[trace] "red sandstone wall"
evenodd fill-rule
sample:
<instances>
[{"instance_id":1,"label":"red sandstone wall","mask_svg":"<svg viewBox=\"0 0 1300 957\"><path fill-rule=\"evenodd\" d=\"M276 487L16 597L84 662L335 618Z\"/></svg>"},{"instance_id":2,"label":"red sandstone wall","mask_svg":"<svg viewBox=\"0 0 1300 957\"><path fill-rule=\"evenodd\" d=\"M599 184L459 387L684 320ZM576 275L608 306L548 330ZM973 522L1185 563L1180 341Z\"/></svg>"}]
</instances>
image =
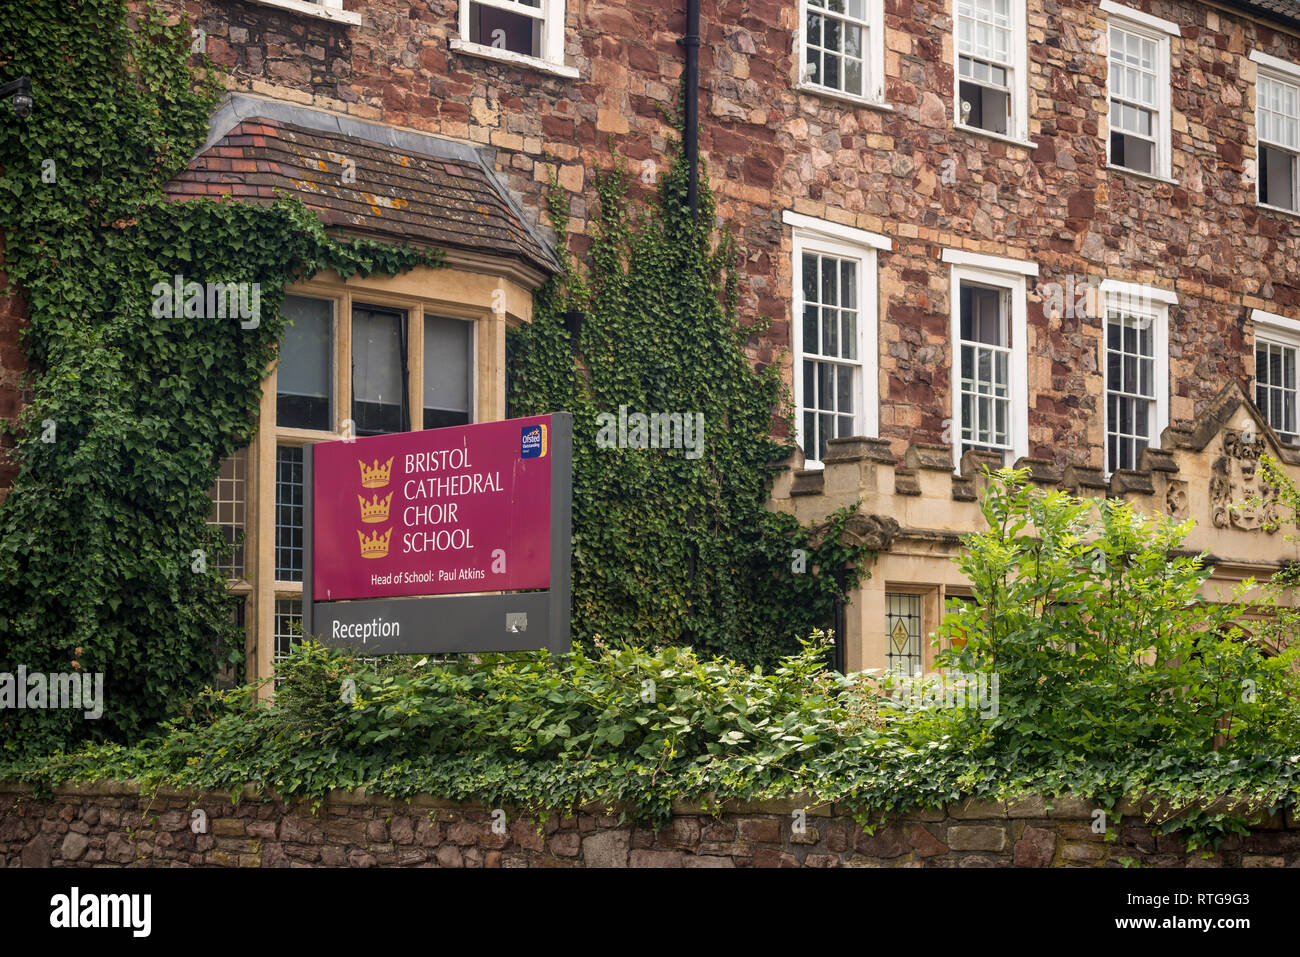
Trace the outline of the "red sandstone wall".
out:
<instances>
[{"instance_id":1,"label":"red sandstone wall","mask_svg":"<svg viewBox=\"0 0 1300 957\"><path fill-rule=\"evenodd\" d=\"M49 800L36 800L28 787L0 783L0 867L177 866L207 867L372 866L501 867L934 867L1181 866L1283 867L1300 865L1300 823L1291 815L1260 819L1246 837L1230 837L1210 859L1187 851L1178 835L1163 835L1122 804L1109 841L1092 830L1094 806L1076 799L1031 797L1009 802L969 802L883 821L869 835L841 806L805 807L793 799L729 805L714 815L683 805L663 830L632 826L598 810L548 817L544 824L510 810L418 797L409 803L334 791L315 815L308 804L250 800L232 806L229 794L167 792L147 798L130 785L107 783L57 789ZM207 815L206 833L195 833L191 824L195 808Z\"/></svg>"},{"instance_id":2,"label":"red sandstone wall","mask_svg":"<svg viewBox=\"0 0 1300 957\"><path fill-rule=\"evenodd\" d=\"M1185 25L1172 47L1174 185L1108 171L1098 124L1104 105L1105 57L1091 48L1102 23L1096 3L1074 0L1045 7L1029 0L1031 151L951 129L952 74L951 2L886 0L886 113L793 90L793 0L720 0L705 5L702 68L702 149L720 193L719 215L738 232L745 259L741 314L773 318L771 330L750 343L755 360L772 362L790 343L790 245L780 214L788 208L890 235L896 250L879 255L881 432L900 455L910 441L941 442L949 403L949 270L937 260L945 246L1040 262L1039 284L1104 274L1178 289L1170 346L1172 421L1196 416L1230 378L1246 381L1254 374L1247 317L1251 306L1295 315L1300 299L1295 270L1300 218L1257 209L1246 173L1253 156L1253 85L1242 72L1252 48L1300 63L1300 37L1195 3L1152 0L1144 9ZM453 53L446 41L457 33L455 0L346 0L364 19L352 29L243 0L160 0L172 14L186 13L206 31L209 56L230 71L230 86L495 147L497 168L542 224L543 155L554 159L572 211L570 246L581 253L595 200L590 170L610 163L610 137L637 173L648 158L661 170L670 132L660 112L678 94L684 14L655 0L568 0L567 59L581 74L574 81ZM1066 463L1102 465L1098 319L1047 319L1030 283L1031 454ZM0 352L0 383L15 375L11 357Z\"/></svg>"}]
</instances>

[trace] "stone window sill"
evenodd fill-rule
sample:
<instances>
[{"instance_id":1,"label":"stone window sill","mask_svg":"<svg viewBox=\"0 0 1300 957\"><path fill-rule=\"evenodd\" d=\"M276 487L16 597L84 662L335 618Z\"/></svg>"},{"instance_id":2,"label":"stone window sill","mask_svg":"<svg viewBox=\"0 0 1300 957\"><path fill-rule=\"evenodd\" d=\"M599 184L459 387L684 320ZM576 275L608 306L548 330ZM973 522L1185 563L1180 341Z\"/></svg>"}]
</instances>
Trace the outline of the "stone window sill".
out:
<instances>
[{"instance_id":1,"label":"stone window sill","mask_svg":"<svg viewBox=\"0 0 1300 957\"><path fill-rule=\"evenodd\" d=\"M580 75L579 71L575 68L514 52L463 40L459 38L451 38L449 42L450 49L462 54L506 63L569 79L577 79Z\"/></svg>"},{"instance_id":2,"label":"stone window sill","mask_svg":"<svg viewBox=\"0 0 1300 957\"><path fill-rule=\"evenodd\" d=\"M1300 211L1288 209L1261 202L1256 202L1256 206L1260 209L1270 212L1277 213L1290 217L1300 219Z\"/></svg>"},{"instance_id":3,"label":"stone window sill","mask_svg":"<svg viewBox=\"0 0 1300 957\"><path fill-rule=\"evenodd\" d=\"M354 26L359 26L361 22L361 13L356 11L349 11L303 0L250 0L250 2L261 5L291 11L319 19Z\"/></svg>"},{"instance_id":4,"label":"stone window sill","mask_svg":"<svg viewBox=\"0 0 1300 957\"><path fill-rule=\"evenodd\" d=\"M1116 172L1156 182L1164 183L1175 186L1179 185L1177 180L1157 174L1147 173L1108 163L1106 169Z\"/></svg>"},{"instance_id":5,"label":"stone window sill","mask_svg":"<svg viewBox=\"0 0 1300 957\"><path fill-rule=\"evenodd\" d=\"M956 131L973 134L1030 150L1035 150L1039 146L1036 142L1022 139L959 123L954 123L952 128Z\"/></svg>"},{"instance_id":6,"label":"stone window sill","mask_svg":"<svg viewBox=\"0 0 1300 957\"><path fill-rule=\"evenodd\" d=\"M796 87L800 92L857 106L887 112L896 112L894 107L882 101L856 96L806 82L800 82Z\"/></svg>"}]
</instances>

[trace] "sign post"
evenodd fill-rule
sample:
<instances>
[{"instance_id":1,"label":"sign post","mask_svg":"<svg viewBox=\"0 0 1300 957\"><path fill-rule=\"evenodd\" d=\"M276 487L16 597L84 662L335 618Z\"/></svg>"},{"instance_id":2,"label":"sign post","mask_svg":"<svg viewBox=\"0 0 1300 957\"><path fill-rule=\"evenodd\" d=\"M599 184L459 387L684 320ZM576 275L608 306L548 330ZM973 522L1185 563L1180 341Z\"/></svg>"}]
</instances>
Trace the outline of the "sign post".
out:
<instances>
[{"instance_id":1,"label":"sign post","mask_svg":"<svg viewBox=\"0 0 1300 957\"><path fill-rule=\"evenodd\" d=\"M570 637L572 457L572 418L567 412L550 415L316 444L304 449L304 570L303 631L327 645L376 655L494 652L548 649L555 653L568 652Z\"/></svg>"}]
</instances>

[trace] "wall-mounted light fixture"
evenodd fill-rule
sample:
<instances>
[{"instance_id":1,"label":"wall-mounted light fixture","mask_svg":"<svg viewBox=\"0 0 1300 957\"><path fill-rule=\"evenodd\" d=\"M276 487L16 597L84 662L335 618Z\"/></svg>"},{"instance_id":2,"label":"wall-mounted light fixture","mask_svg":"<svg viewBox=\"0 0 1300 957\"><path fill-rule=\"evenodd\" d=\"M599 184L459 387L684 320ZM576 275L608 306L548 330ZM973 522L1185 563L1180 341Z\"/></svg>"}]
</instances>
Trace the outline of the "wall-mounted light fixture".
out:
<instances>
[{"instance_id":1,"label":"wall-mounted light fixture","mask_svg":"<svg viewBox=\"0 0 1300 957\"><path fill-rule=\"evenodd\" d=\"M586 314L580 310L569 310L564 313L564 325L570 337L571 351L578 352L580 348L580 340L581 330Z\"/></svg>"},{"instance_id":2,"label":"wall-mounted light fixture","mask_svg":"<svg viewBox=\"0 0 1300 957\"><path fill-rule=\"evenodd\" d=\"M31 93L31 82L29 77L23 76L15 80L0 86L0 99L7 97L12 97L12 107L14 112L20 119L24 119L31 114L34 103Z\"/></svg>"}]
</instances>

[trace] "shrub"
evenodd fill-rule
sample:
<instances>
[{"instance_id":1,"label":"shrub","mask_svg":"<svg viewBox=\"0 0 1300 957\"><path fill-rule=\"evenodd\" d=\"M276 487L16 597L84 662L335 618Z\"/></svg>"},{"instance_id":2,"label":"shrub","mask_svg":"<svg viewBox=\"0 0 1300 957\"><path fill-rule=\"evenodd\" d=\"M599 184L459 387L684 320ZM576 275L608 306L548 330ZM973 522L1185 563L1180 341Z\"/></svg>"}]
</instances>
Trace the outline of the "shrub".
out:
<instances>
[{"instance_id":1,"label":"shrub","mask_svg":"<svg viewBox=\"0 0 1300 957\"><path fill-rule=\"evenodd\" d=\"M1208 572L1200 558L1177 554L1186 527L1142 518L1121 504L1092 505L1028 488L1020 475L996 475L983 502L990 529L968 537L962 562L979 600L947 617L939 633L965 644L940 656L945 665L976 677L999 675L997 710L941 706L930 694L944 678L932 677L921 695L909 698L892 676L868 673L840 677L826 667L819 635L766 671L670 645L657 650L598 642L556 659L543 652L458 659L450 664L400 658L371 663L305 642L282 664L275 703L255 706L252 689L202 694L161 734L133 748L104 745L0 767L0 775L42 783L81 778L137 778L146 785L235 790L247 782L286 795L321 796L331 789L359 787L400 799L419 792L553 813L593 800L661 825L675 801L785 796L801 791L855 808L864 822L875 812L931 807L964 797L999 798L1031 792L1088 796L1111 808L1125 794L1149 795L1165 803L1154 823L1205 845L1246 826L1242 810L1212 806L1218 798L1247 799L1259 810L1291 808L1300 790L1296 679L1287 656L1268 658L1235 624L1240 608L1217 605L1200 596Z\"/></svg>"},{"instance_id":2,"label":"shrub","mask_svg":"<svg viewBox=\"0 0 1300 957\"><path fill-rule=\"evenodd\" d=\"M990 530L965 537L961 567L971 582L974 599L946 618L940 634L955 646L941 655L942 664L962 670L999 675L1000 711L987 725L990 748L1044 761L1063 751L1086 752L1092 759L1115 760L1136 749L1167 747L1247 753L1277 738L1279 730L1296 746L1297 685L1290 666L1295 653L1269 658L1265 644L1239 627L1244 608L1237 603L1255 584L1247 579L1231 596L1203 594L1212 571L1201 556L1183 554L1182 544L1192 524L1142 516L1120 500L1081 501L1063 492L1037 492L1020 473L1003 470L994 477L980 504ZM1268 611L1265 602L1252 605L1256 611Z\"/></svg>"}]
</instances>

